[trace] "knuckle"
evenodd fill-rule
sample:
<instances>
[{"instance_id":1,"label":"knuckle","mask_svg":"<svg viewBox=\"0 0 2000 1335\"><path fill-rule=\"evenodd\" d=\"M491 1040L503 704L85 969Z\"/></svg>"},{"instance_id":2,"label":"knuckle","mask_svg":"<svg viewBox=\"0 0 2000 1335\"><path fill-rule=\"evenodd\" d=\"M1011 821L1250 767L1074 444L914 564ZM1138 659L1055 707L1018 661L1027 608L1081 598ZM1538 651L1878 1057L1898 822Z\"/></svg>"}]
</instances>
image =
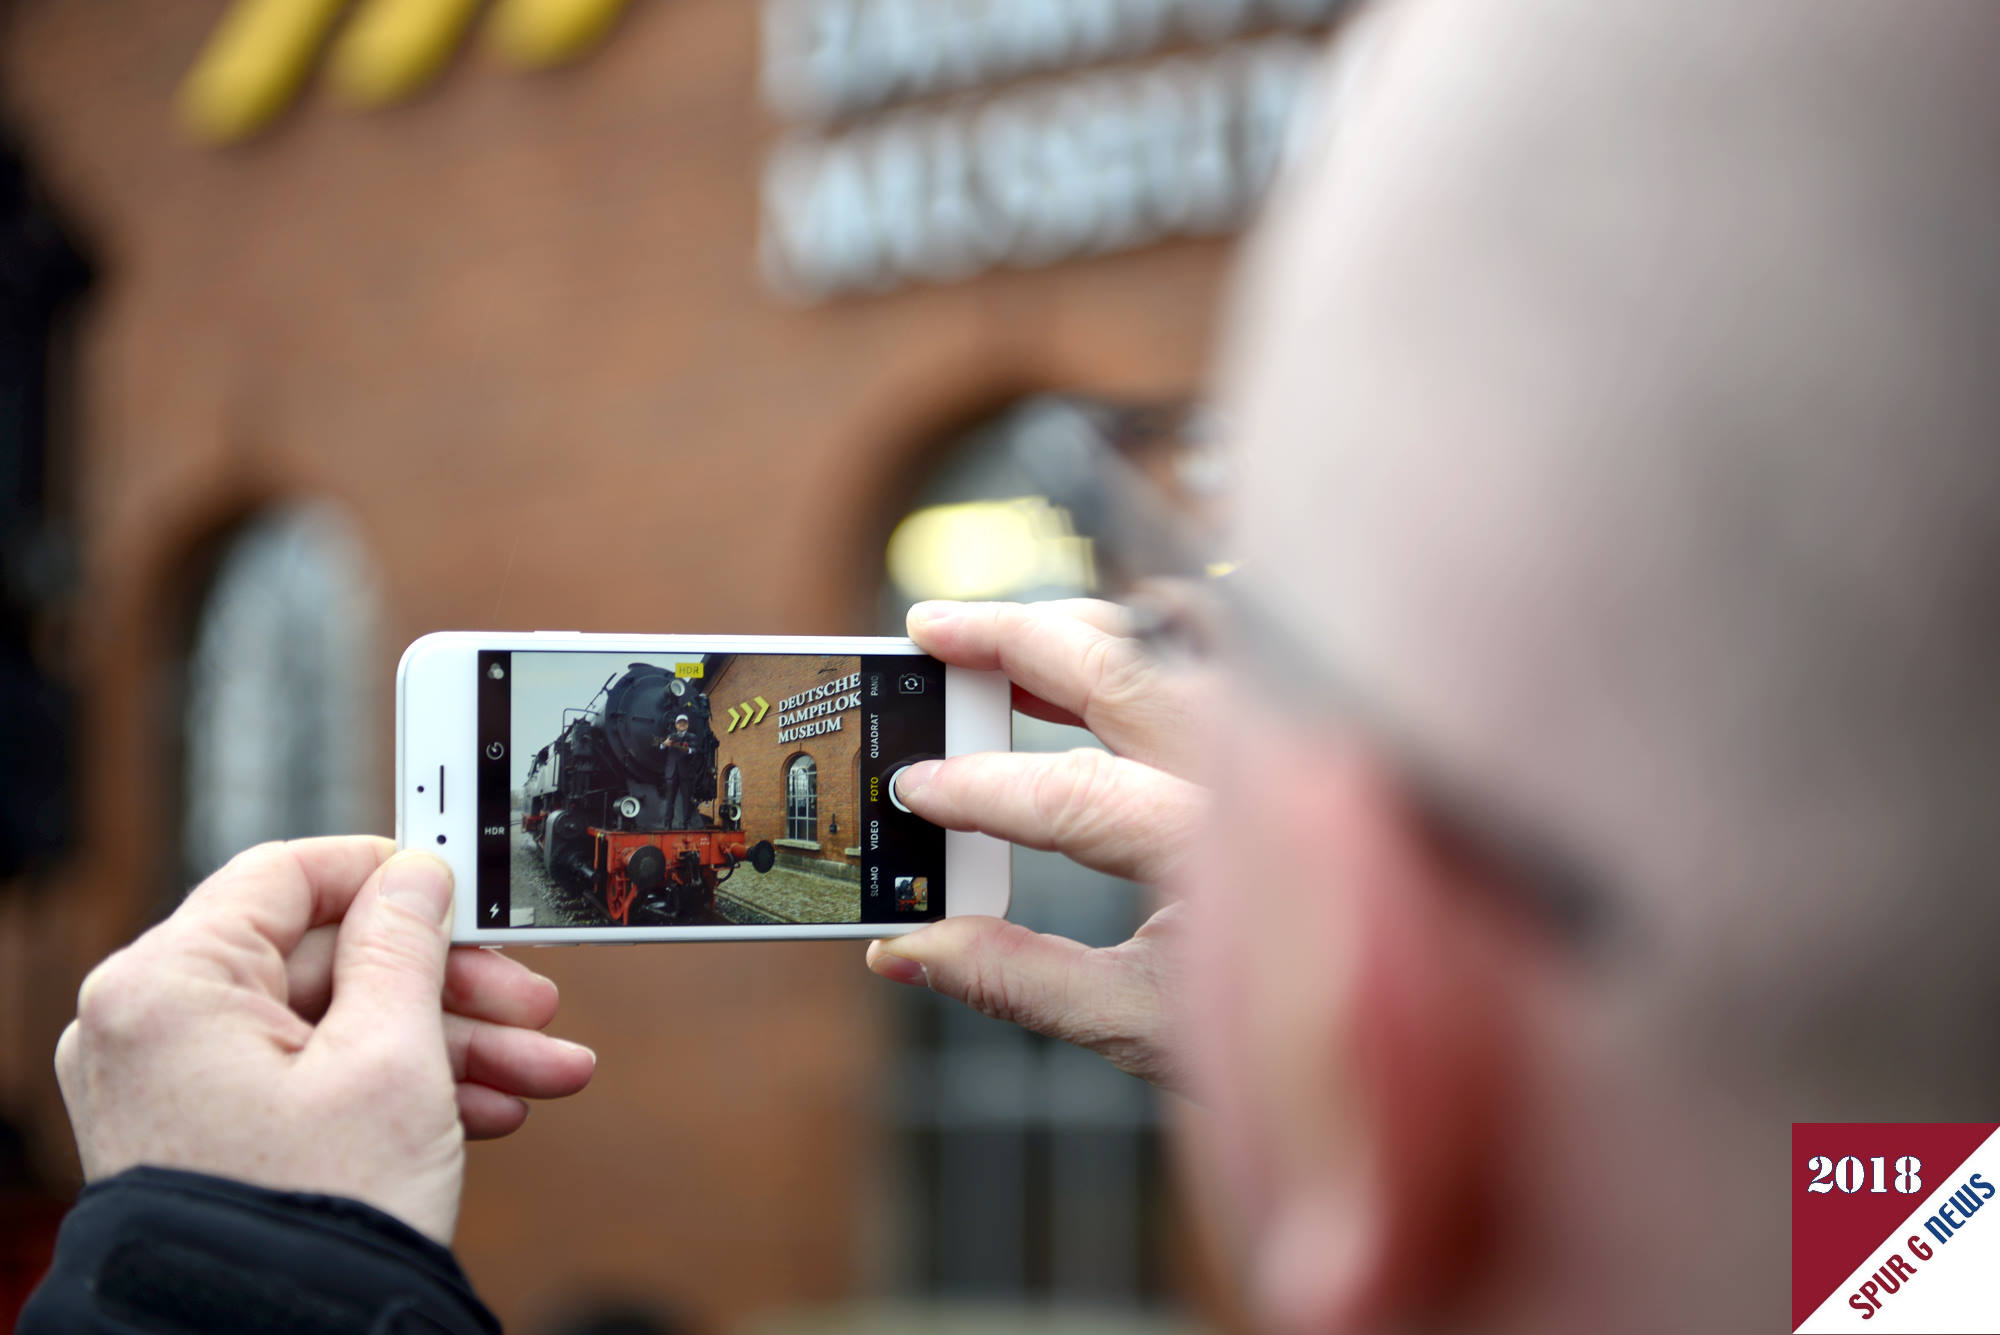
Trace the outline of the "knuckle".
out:
<instances>
[{"instance_id":1,"label":"knuckle","mask_svg":"<svg viewBox=\"0 0 2000 1335\"><path fill-rule=\"evenodd\" d=\"M997 600L983 604L996 633L1011 637L1031 631L1038 623L1043 614L1039 604L1025 603L1019 601Z\"/></svg>"},{"instance_id":2,"label":"knuckle","mask_svg":"<svg viewBox=\"0 0 2000 1335\"><path fill-rule=\"evenodd\" d=\"M1114 758L1095 748L1079 748L1066 753L1058 764L1045 769L1037 781L1033 798L1037 818L1059 843L1071 841L1081 832L1099 823L1103 808L1112 800L1116 769Z\"/></svg>"},{"instance_id":3,"label":"knuckle","mask_svg":"<svg viewBox=\"0 0 2000 1335\"><path fill-rule=\"evenodd\" d=\"M1099 643L1097 657L1096 695L1110 703L1123 703L1149 694L1153 688L1153 663L1137 640L1129 637L1108 635Z\"/></svg>"},{"instance_id":4,"label":"knuckle","mask_svg":"<svg viewBox=\"0 0 2000 1335\"><path fill-rule=\"evenodd\" d=\"M291 856L287 845L283 841L272 840L253 845L237 853L202 882L202 886L227 882L246 875L253 875L267 868L274 862Z\"/></svg>"},{"instance_id":5,"label":"knuckle","mask_svg":"<svg viewBox=\"0 0 2000 1335\"><path fill-rule=\"evenodd\" d=\"M59 1085L67 1086L73 1083L78 1072L81 1058L79 1048L80 1040L78 1023L73 1020L62 1031L55 1048L54 1065Z\"/></svg>"},{"instance_id":6,"label":"knuckle","mask_svg":"<svg viewBox=\"0 0 2000 1335\"><path fill-rule=\"evenodd\" d=\"M128 950L114 954L91 970L78 990L76 1027L82 1039L120 1039L137 1033L155 1009L151 1004L145 971Z\"/></svg>"},{"instance_id":7,"label":"knuckle","mask_svg":"<svg viewBox=\"0 0 2000 1335\"><path fill-rule=\"evenodd\" d=\"M1013 923L984 938L982 947L971 953L959 992L962 1002L988 1016L1042 1034L1058 1034L1063 1009L1051 998L1046 982L1017 958L1023 950L1038 939L1032 931Z\"/></svg>"},{"instance_id":8,"label":"knuckle","mask_svg":"<svg viewBox=\"0 0 2000 1335\"><path fill-rule=\"evenodd\" d=\"M365 933L351 944L349 962L355 969L368 973L398 975L442 973L444 951L437 933L429 931L377 930Z\"/></svg>"},{"instance_id":9,"label":"knuckle","mask_svg":"<svg viewBox=\"0 0 2000 1335\"><path fill-rule=\"evenodd\" d=\"M1134 639L1106 634L1089 645L1084 652L1081 667L1085 693L1084 713L1114 711L1145 700L1153 691L1151 665L1139 643Z\"/></svg>"},{"instance_id":10,"label":"knuckle","mask_svg":"<svg viewBox=\"0 0 2000 1335\"><path fill-rule=\"evenodd\" d=\"M266 840L242 850L229 860L224 867L235 867L259 865L281 857L289 856L289 847L284 840Z\"/></svg>"},{"instance_id":11,"label":"knuckle","mask_svg":"<svg viewBox=\"0 0 2000 1335\"><path fill-rule=\"evenodd\" d=\"M1009 1023L1024 1024L1027 1018L1023 1013L1008 971L995 959L981 959L975 963L966 978L963 996L964 1003L984 1015Z\"/></svg>"}]
</instances>

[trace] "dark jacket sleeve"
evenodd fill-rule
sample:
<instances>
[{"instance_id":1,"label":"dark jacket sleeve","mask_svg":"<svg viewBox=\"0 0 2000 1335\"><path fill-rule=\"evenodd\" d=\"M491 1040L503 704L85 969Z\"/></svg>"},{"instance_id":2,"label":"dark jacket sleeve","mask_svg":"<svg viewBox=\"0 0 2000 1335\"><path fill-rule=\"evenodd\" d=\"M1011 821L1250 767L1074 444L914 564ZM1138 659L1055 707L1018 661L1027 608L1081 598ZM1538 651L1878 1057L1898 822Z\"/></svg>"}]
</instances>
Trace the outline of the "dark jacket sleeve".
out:
<instances>
[{"instance_id":1,"label":"dark jacket sleeve","mask_svg":"<svg viewBox=\"0 0 2000 1335\"><path fill-rule=\"evenodd\" d=\"M344 1198L274 1191L201 1174L141 1166L87 1187L60 1228L52 1267L22 1313L19 1335L208 1335L209 1331L253 1335L496 1335L500 1324L478 1299L450 1252L379 1209Z\"/></svg>"}]
</instances>

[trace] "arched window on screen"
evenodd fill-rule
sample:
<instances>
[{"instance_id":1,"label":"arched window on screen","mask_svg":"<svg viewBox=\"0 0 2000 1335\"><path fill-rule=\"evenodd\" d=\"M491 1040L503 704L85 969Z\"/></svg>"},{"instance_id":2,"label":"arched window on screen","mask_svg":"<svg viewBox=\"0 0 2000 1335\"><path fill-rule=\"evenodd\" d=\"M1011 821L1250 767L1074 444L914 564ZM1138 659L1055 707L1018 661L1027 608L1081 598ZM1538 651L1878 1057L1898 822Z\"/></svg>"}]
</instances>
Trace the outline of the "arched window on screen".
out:
<instances>
[{"instance_id":1,"label":"arched window on screen","mask_svg":"<svg viewBox=\"0 0 2000 1335\"><path fill-rule=\"evenodd\" d=\"M788 763L786 774L786 839L810 843L817 843L817 768L812 756L801 754Z\"/></svg>"}]
</instances>

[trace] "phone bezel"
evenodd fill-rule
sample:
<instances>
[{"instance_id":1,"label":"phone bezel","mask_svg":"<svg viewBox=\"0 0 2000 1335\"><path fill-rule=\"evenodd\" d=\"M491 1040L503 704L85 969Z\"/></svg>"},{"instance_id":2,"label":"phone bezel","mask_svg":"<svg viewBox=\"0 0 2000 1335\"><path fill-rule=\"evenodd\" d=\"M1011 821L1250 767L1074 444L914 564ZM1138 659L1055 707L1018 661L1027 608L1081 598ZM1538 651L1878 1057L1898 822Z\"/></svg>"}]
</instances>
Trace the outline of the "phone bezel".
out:
<instances>
[{"instance_id":1,"label":"phone bezel","mask_svg":"<svg viewBox=\"0 0 2000 1335\"><path fill-rule=\"evenodd\" d=\"M886 654L922 654L912 641L900 638L712 635L627 635L544 632L435 632L413 642L402 655L396 678L396 836L399 847L429 850L449 862L461 888L476 885L478 840L476 792L477 694L474 687L480 650L684 654L700 652ZM454 903L452 940L481 945L629 944L646 941L864 939L905 933L926 925L877 923L768 926L493 928L476 924L476 895L461 892ZM1003 674L946 666L946 755L1011 749L1011 691ZM946 831L947 916L1005 916L1011 893L1011 845L987 835ZM430 801L442 765L444 796L441 812Z\"/></svg>"}]
</instances>

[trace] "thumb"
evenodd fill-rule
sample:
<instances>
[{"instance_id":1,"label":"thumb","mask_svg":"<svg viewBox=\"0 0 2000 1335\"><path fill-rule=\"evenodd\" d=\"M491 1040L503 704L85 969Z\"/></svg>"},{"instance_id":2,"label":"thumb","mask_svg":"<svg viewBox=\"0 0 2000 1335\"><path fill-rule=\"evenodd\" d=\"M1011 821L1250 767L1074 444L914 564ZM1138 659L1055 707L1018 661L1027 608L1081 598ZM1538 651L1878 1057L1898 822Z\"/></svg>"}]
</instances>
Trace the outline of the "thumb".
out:
<instances>
[{"instance_id":1,"label":"thumb","mask_svg":"<svg viewBox=\"0 0 2000 1335\"><path fill-rule=\"evenodd\" d=\"M332 1000L320 1027L337 1036L379 1037L389 1032L401 1037L414 1029L443 1045L442 997L454 879L448 864L425 852L400 852L383 864L362 888L338 930L334 950Z\"/></svg>"},{"instance_id":2,"label":"thumb","mask_svg":"<svg viewBox=\"0 0 2000 1335\"><path fill-rule=\"evenodd\" d=\"M871 970L891 980L928 987L985 1014L1040 1034L1077 1044L1114 1057L1157 1026L1154 1001L1113 952L1094 950L1067 938L1042 934L996 917L966 916L946 919L911 934L872 942L866 959Z\"/></svg>"}]
</instances>

